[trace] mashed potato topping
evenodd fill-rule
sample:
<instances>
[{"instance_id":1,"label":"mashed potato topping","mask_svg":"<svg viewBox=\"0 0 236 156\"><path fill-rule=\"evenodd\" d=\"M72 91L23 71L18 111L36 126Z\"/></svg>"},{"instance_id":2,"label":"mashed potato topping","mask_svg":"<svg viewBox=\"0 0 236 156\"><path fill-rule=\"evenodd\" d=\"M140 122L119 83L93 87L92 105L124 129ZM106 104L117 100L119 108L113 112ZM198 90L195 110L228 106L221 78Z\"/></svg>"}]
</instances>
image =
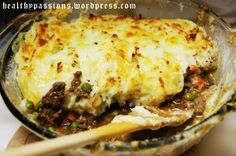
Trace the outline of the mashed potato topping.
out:
<instances>
[{"instance_id":1,"label":"mashed potato topping","mask_svg":"<svg viewBox=\"0 0 236 156\"><path fill-rule=\"evenodd\" d=\"M92 16L90 17L82 17L71 22L65 22L56 17L50 17L39 22L35 22L29 30L19 36L19 49L15 56L15 60L18 65L17 81L24 98L30 100L35 104L40 101L45 94L51 89L54 82L65 82L65 86L66 92L70 87L75 72L81 71L81 82L89 84L91 89L87 97L78 99L74 94L67 94L67 99L65 102L64 107L80 112L88 112L95 115L101 114L108 107L115 102L121 105L128 103L144 106L157 106L162 102L169 97L177 94L183 90L184 84L184 75L188 67L194 66L201 67L207 67L211 64L217 54L215 44L211 38L207 37L204 29L189 20L179 19L139 19L131 17L111 16Z\"/></svg>"},{"instance_id":2,"label":"mashed potato topping","mask_svg":"<svg viewBox=\"0 0 236 156\"><path fill-rule=\"evenodd\" d=\"M131 122L136 123L142 126L147 126L152 129L158 129L163 127L167 125L176 126L180 125L192 117L193 113L194 112L190 111L185 110L185 111L180 110L176 110L167 113L167 111L157 112L153 113L141 106L137 106L132 109L131 113L130 113L126 115L119 115L115 117L112 121L112 123L123 122ZM157 110L160 111L162 110ZM164 116L163 114L164 112Z\"/></svg>"}]
</instances>

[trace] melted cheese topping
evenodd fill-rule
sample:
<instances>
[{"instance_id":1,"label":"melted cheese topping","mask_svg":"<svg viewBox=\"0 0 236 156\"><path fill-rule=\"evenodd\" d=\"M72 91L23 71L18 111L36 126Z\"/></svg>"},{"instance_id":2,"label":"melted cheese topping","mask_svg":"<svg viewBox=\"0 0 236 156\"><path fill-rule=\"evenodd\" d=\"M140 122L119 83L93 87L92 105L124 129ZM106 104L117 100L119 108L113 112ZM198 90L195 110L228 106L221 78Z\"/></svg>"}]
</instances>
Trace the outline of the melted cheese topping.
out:
<instances>
[{"instance_id":1,"label":"melted cheese topping","mask_svg":"<svg viewBox=\"0 0 236 156\"><path fill-rule=\"evenodd\" d=\"M66 83L66 89L69 88L75 72L80 70L82 73L81 82L89 82L92 86L92 91L88 98L83 98L77 101L75 96L67 97L65 107L80 112L86 111L96 115L101 114L110 103L117 102L122 105L128 102L143 106L152 105L158 106L162 102L168 97L176 94L182 91L184 84L184 77L187 67L194 65L204 67L208 66L217 54L214 42L208 37L203 29L191 21L180 19L138 19L130 17L110 16L95 17L87 18L82 17L69 23L63 21L56 17L51 17L42 21L34 23L28 32L19 36L19 49L15 56L15 60L18 65L17 81L24 98L37 103L47 91L51 88L53 83L58 81L62 81Z\"/></svg>"}]
</instances>

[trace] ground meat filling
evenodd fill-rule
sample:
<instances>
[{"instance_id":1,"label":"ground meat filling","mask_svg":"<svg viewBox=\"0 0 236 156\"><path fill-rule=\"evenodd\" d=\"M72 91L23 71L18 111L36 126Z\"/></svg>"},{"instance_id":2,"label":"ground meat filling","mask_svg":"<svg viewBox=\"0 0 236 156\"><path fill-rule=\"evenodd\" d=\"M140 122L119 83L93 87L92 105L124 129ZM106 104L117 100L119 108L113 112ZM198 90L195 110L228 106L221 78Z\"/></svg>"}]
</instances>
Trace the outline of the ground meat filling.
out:
<instances>
[{"instance_id":1,"label":"ground meat filling","mask_svg":"<svg viewBox=\"0 0 236 156\"><path fill-rule=\"evenodd\" d=\"M58 109L54 110L56 109L46 108L41 108L43 109L39 109L35 110L37 111L39 115L37 119L37 120L39 123L39 124L48 128L51 127L55 127L60 126L61 122L63 119L65 115L65 111L62 109Z\"/></svg>"},{"instance_id":2,"label":"ground meat filling","mask_svg":"<svg viewBox=\"0 0 236 156\"><path fill-rule=\"evenodd\" d=\"M105 113L98 117L96 117L88 113L79 114L79 113L67 109L63 107L65 100L66 96L70 96L72 94L77 96L77 98L88 98L91 90L91 85L88 90L83 90L83 84L81 80L82 73L78 70L74 75L70 88L65 92L65 82L58 82L54 83L52 88L48 92L42 99L39 103L40 105L33 108L30 112L32 114L36 113L38 117L33 119L42 126L47 128L51 131L56 132L56 134L69 134L87 130L106 124L111 122L113 118L119 114L127 114L131 111L130 109L131 107L129 102L127 100L127 105L123 106L116 104L111 105L111 107L106 109ZM195 67L189 67L186 73L185 78L185 83L183 91L175 96L168 99L161 105L159 109L176 109L187 110L189 109L194 110L196 117L202 115L205 109L205 100L206 100L202 94L203 91L209 87L214 84L214 79L212 73L215 70L205 70Z\"/></svg>"},{"instance_id":3,"label":"ground meat filling","mask_svg":"<svg viewBox=\"0 0 236 156\"><path fill-rule=\"evenodd\" d=\"M60 125L61 121L62 120L63 120L65 112L62 107L63 104L65 100L65 83L63 82L58 82L54 83L52 88L48 91L45 96L42 97L42 104L44 105L39 108L35 108L37 109L35 110L38 114L37 121L38 121L40 125L42 125L46 127L56 126Z\"/></svg>"},{"instance_id":4,"label":"ground meat filling","mask_svg":"<svg viewBox=\"0 0 236 156\"><path fill-rule=\"evenodd\" d=\"M81 77L82 73L80 71L76 71L78 72L74 73L74 78L71 83L71 87L69 88L69 92L73 92L77 90L76 89L80 86L81 82Z\"/></svg>"},{"instance_id":5,"label":"ground meat filling","mask_svg":"<svg viewBox=\"0 0 236 156\"><path fill-rule=\"evenodd\" d=\"M205 110L205 102L208 98L204 95L203 91L207 89L211 86L214 85L215 81L213 74L215 68L206 70L206 69L199 68L195 67L189 67L186 73L185 77L184 88L182 92L171 98L167 100L161 105L161 109L174 109L189 110L193 110L196 117L201 117Z\"/></svg>"},{"instance_id":6,"label":"ground meat filling","mask_svg":"<svg viewBox=\"0 0 236 156\"><path fill-rule=\"evenodd\" d=\"M89 97L89 93L82 91L79 87L81 84L81 79L82 73L80 71L76 71L78 72L74 73L74 78L71 83L71 86L68 91L67 94L75 94L77 97L77 99L82 98L87 98Z\"/></svg>"},{"instance_id":7,"label":"ground meat filling","mask_svg":"<svg viewBox=\"0 0 236 156\"><path fill-rule=\"evenodd\" d=\"M59 107L64 103L65 97L65 83L63 82L56 82L55 84L54 82L52 89L50 89L48 93L44 96L42 98L42 103L49 106L50 108L51 106L55 108L55 107Z\"/></svg>"},{"instance_id":8,"label":"ground meat filling","mask_svg":"<svg viewBox=\"0 0 236 156\"><path fill-rule=\"evenodd\" d=\"M42 97L42 101L39 102L37 106L32 109L28 110L31 116L36 114L38 117L33 119L40 125L49 129L50 131L57 132L57 134L69 134L87 130L96 127L109 123L117 114L127 114L130 112L130 108L125 106L126 107L121 107L117 104L116 106L115 104L110 108L105 113L98 117L92 115L87 113L80 114L71 110L69 110L63 107L65 100L66 96L73 94L77 96L77 98L88 98L90 89L83 91L81 84L81 77L82 73L78 70L75 74L70 87L66 92L64 82L58 82L54 83L51 89L47 92L45 96Z\"/></svg>"}]
</instances>

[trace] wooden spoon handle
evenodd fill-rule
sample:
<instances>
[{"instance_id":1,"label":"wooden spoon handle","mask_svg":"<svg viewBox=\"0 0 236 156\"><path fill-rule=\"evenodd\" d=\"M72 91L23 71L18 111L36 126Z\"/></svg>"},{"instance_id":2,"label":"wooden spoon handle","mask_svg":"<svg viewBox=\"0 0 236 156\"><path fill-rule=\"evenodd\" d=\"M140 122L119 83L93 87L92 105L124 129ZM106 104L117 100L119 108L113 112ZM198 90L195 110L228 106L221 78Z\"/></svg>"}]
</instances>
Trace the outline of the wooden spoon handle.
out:
<instances>
[{"instance_id":1,"label":"wooden spoon handle","mask_svg":"<svg viewBox=\"0 0 236 156\"><path fill-rule=\"evenodd\" d=\"M125 133L129 133L135 131L143 129L143 127L137 124L133 123L126 122L123 122L119 123L113 123L109 124L90 130L82 132L56 138L38 142L16 148L10 149L0 153L1 156L23 156L42 155L47 154L47 155L64 151L68 149L78 147L82 147L89 144L94 143L95 141L113 137L121 135Z\"/></svg>"}]
</instances>

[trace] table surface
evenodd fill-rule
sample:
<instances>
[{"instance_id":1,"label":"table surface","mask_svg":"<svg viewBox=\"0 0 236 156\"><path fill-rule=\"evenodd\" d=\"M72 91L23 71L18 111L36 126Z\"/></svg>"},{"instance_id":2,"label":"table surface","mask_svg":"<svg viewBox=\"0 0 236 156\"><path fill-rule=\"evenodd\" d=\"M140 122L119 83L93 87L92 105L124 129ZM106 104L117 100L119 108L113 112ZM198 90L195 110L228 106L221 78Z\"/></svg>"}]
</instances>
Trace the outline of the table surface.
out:
<instances>
[{"instance_id":1,"label":"table surface","mask_svg":"<svg viewBox=\"0 0 236 156\"><path fill-rule=\"evenodd\" d=\"M20 127L21 124L20 123L10 112L4 103L1 96L0 97L0 129L0 150L4 150L6 147L11 138L19 127Z\"/></svg>"}]
</instances>

